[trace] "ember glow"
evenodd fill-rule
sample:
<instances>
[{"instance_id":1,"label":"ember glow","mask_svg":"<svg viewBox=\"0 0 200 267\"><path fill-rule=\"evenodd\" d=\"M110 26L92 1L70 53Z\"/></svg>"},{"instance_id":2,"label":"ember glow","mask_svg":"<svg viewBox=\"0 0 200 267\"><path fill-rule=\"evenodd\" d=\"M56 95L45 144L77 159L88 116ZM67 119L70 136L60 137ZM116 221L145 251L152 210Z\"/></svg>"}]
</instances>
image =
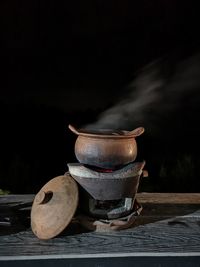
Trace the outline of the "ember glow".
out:
<instances>
[{"instance_id":1,"label":"ember glow","mask_svg":"<svg viewBox=\"0 0 200 267\"><path fill-rule=\"evenodd\" d=\"M107 173L111 173L121 168L110 169L100 168L95 166L87 165L83 165L86 167L94 171L98 172Z\"/></svg>"}]
</instances>

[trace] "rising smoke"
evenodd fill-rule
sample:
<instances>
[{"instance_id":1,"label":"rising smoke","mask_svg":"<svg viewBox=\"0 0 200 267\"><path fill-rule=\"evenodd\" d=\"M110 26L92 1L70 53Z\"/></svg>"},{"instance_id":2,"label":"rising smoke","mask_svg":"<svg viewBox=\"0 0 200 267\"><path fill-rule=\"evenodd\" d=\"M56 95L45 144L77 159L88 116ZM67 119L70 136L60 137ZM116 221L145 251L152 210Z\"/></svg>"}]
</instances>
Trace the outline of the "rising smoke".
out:
<instances>
[{"instance_id":1,"label":"rising smoke","mask_svg":"<svg viewBox=\"0 0 200 267\"><path fill-rule=\"evenodd\" d=\"M121 99L118 103L101 114L96 122L85 127L88 129L97 129L101 128L108 129L132 129L136 127L145 125L152 130L155 130L158 120L169 115L176 111L179 106L183 104L183 99L187 99L187 95L193 94L192 101L196 102L198 98L198 91L200 88L200 55L196 55L186 59L177 61L173 64L165 59L154 62L141 70L133 81L128 87L128 94L124 95L122 89Z\"/></svg>"}]
</instances>

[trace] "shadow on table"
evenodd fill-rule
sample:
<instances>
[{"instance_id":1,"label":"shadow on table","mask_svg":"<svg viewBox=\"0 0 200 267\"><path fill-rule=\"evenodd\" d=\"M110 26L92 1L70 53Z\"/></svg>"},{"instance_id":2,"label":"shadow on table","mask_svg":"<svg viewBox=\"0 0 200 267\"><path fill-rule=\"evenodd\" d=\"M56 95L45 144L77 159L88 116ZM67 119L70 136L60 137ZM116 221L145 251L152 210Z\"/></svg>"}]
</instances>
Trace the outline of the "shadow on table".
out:
<instances>
[{"instance_id":1,"label":"shadow on table","mask_svg":"<svg viewBox=\"0 0 200 267\"><path fill-rule=\"evenodd\" d=\"M148 204L144 203L146 204L143 204L143 210L141 214L136 221L134 225L135 228L135 226L144 225L149 223L153 223L159 221L167 219L173 219L175 220L169 222L169 224L178 224L179 222L180 221L176 220L177 217L191 214L200 209L200 204L157 204L159 203ZM179 223L182 224L182 222Z\"/></svg>"},{"instance_id":2,"label":"shadow on table","mask_svg":"<svg viewBox=\"0 0 200 267\"><path fill-rule=\"evenodd\" d=\"M15 206L9 205L0 205L0 236L14 234L30 229L30 215L32 203L33 202ZM89 231L80 225L76 220L77 219L73 219L72 221L66 228L59 236L66 236L75 235L86 232L90 232Z\"/></svg>"},{"instance_id":3,"label":"shadow on table","mask_svg":"<svg viewBox=\"0 0 200 267\"><path fill-rule=\"evenodd\" d=\"M14 234L25 230L30 227L30 208L32 204L33 203L25 203L27 204L17 205L13 204L7 205L6 204L0 205L0 236L5 235Z\"/></svg>"}]
</instances>

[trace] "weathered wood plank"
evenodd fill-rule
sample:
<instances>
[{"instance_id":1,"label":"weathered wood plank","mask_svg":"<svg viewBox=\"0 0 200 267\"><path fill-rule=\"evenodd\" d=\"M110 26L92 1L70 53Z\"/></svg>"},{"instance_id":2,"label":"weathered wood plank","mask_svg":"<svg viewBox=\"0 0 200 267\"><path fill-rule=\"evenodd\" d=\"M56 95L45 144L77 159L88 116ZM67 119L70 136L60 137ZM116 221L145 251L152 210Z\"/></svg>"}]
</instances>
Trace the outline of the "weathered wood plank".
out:
<instances>
[{"instance_id":1,"label":"weathered wood plank","mask_svg":"<svg viewBox=\"0 0 200 267\"><path fill-rule=\"evenodd\" d=\"M200 205L198 197L199 193L194 196L181 196L184 204L176 203L179 196L175 195L171 198L169 194L144 194L138 194L138 199L143 205L144 209L142 215L137 219L135 227L117 232L102 233L92 232L85 232L81 230L77 224L71 224L62 235L50 240L40 240L35 237L29 228L19 228L11 234L6 233L0 230L0 267L2 260L23 259L21 258L32 259L62 258L99 257L97 258L108 257L134 257L173 256L173 255L186 257L186 255L194 257L200 257ZM13 204L14 202L19 204L32 202L34 196L23 196L20 198L9 196L7 198L7 203ZM1 196L0 202L5 208L6 198ZM175 201L169 203L169 198Z\"/></svg>"},{"instance_id":2,"label":"weathered wood plank","mask_svg":"<svg viewBox=\"0 0 200 267\"><path fill-rule=\"evenodd\" d=\"M200 204L200 193L138 193L137 196L138 201L143 204L144 203L148 203L169 204ZM34 194L27 194L25 195L4 195L0 196L0 204L2 204L23 203L32 202L34 198Z\"/></svg>"},{"instance_id":3,"label":"weathered wood plank","mask_svg":"<svg viewBox=\"0 0 200 267\"><path fill-rule=\"evenodd\" d=\"M194 212L200 205L200 194L195 193L193 194L188 193L184 194L180 193L177 194L173 193L137 193L137 199L143 207L142 217L143 219L148 216L150 218L151 216L154 220L155 217L160 218L167 218L171 216L182 215ZM7 195L5 196L0 196L0 218L2 212L7 208L11 207L20 210L30 209L35 195Z\"/></svg>"},{"instance_id":4,"label":"weathered wood plank","mask_svg":"<svg viewBox=\"0 0 200 267\"><path fill-rule=\"evenodd\" d=\"M63 258L65 257L42 259L32 259L10 260L0 261L1 267L33 267L31 266L38 267L81 267L122 267L120 266L127 267L133 266L136 267L146 267L150 266L157 267L199 267L199 263L200 261L198 256L193 255L187 256L189 255L181 256L181 257L176 255L172 256L151 256L153 255L148 256L140 255L134 256L126 255L125 257L121 256L115 256L111 255L108 257L89 257Z\"/></svg>"},{"instance_id":5,"label":"weathered wood plank","mask_svg":"<svg viewBox=\"0 0 200 267\"><path fill-rule=\"evenodd\" d=\"M142 204L146 203L169 204L182 204L180 205L187 204L200 204L200 193L141 193L137 194L137 196L138 201Z\"/></svg>"},{"instance_id":6,"label":"weathered wood plank","mask_svg":"<svg viewBox=\"0 0 200 267\"><path fill-rule=\"evenodd\" d=\"M31 194L24 194L22 195L1 195L0 198L0 204L6 204L10 205L14 204L12 205L27 203L31 203L33 200L35 195Z\"/></svg>"},{"instance_id":7,"label":"weathered wood plank","mask_svg":"<svg viewBox=\"0 0 200 267\"><path fill-rule=\"evenodd\" d=\"M30 230L10 235L0 236L0 256L39 255L59 255L105 253L115 253L119 252L123 253L148 252L154 253L163 252L196 252L200 253L200 209L194 213L189 215L156 222L117 232L103 233L89 232L91 233L80 233L76 235L68 235L67 231L65 235L46 241L37 239Z\"/></svg>"}]
</instances>

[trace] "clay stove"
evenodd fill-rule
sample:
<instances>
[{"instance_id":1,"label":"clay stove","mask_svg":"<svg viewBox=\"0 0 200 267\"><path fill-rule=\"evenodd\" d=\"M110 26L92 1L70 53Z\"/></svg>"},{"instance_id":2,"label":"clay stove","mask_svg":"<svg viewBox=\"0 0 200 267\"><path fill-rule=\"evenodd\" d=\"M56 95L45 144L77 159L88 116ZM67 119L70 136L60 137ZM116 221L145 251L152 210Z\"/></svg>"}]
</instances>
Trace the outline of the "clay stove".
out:
<instances>
[{"instance_id":1,"label":"clay stove","mask_svg":"<svg viewBox=\"0 0 200 267\"><path fill-rule=\"evenodd\" d=\"M134 203L135 197L139 183L139 179L142 173L142 170L146 162L142 162L140 163L133 163L129 164L118 170L108 172L104 172L96 171L83 165L79 163L74 163L68 164L69 172L74 179L76 180L81 187L81 194L83 202L82 208L84 212L88 214L97 218L108 219L115 219L127 215L132 211Z\"/></svg>"},{"instance_id":2,"label":"clay stove","mask_svg":"<svg viewBox=\"0 0 200 267\"><path fill-rule=\"evenodd\" d=\"M75 179L80 186L81 197L80 208L84 215L80 217L83 224L90 229L105 229L109 230L113 227L117 229L128 227L133 223L134 216L139 214L142 208L137 202L135 198L139 183L140 178L143 173L145 162L134 162L137 155L137 146L135 138L144 132L144 128L140 127L130 132L126 131L103 130L89 131L75 129L73 126L69 125L70 130L78 135L75 145L75 153L79 163L68 163L69 174Z\"/></svg>"}]
</instances>

